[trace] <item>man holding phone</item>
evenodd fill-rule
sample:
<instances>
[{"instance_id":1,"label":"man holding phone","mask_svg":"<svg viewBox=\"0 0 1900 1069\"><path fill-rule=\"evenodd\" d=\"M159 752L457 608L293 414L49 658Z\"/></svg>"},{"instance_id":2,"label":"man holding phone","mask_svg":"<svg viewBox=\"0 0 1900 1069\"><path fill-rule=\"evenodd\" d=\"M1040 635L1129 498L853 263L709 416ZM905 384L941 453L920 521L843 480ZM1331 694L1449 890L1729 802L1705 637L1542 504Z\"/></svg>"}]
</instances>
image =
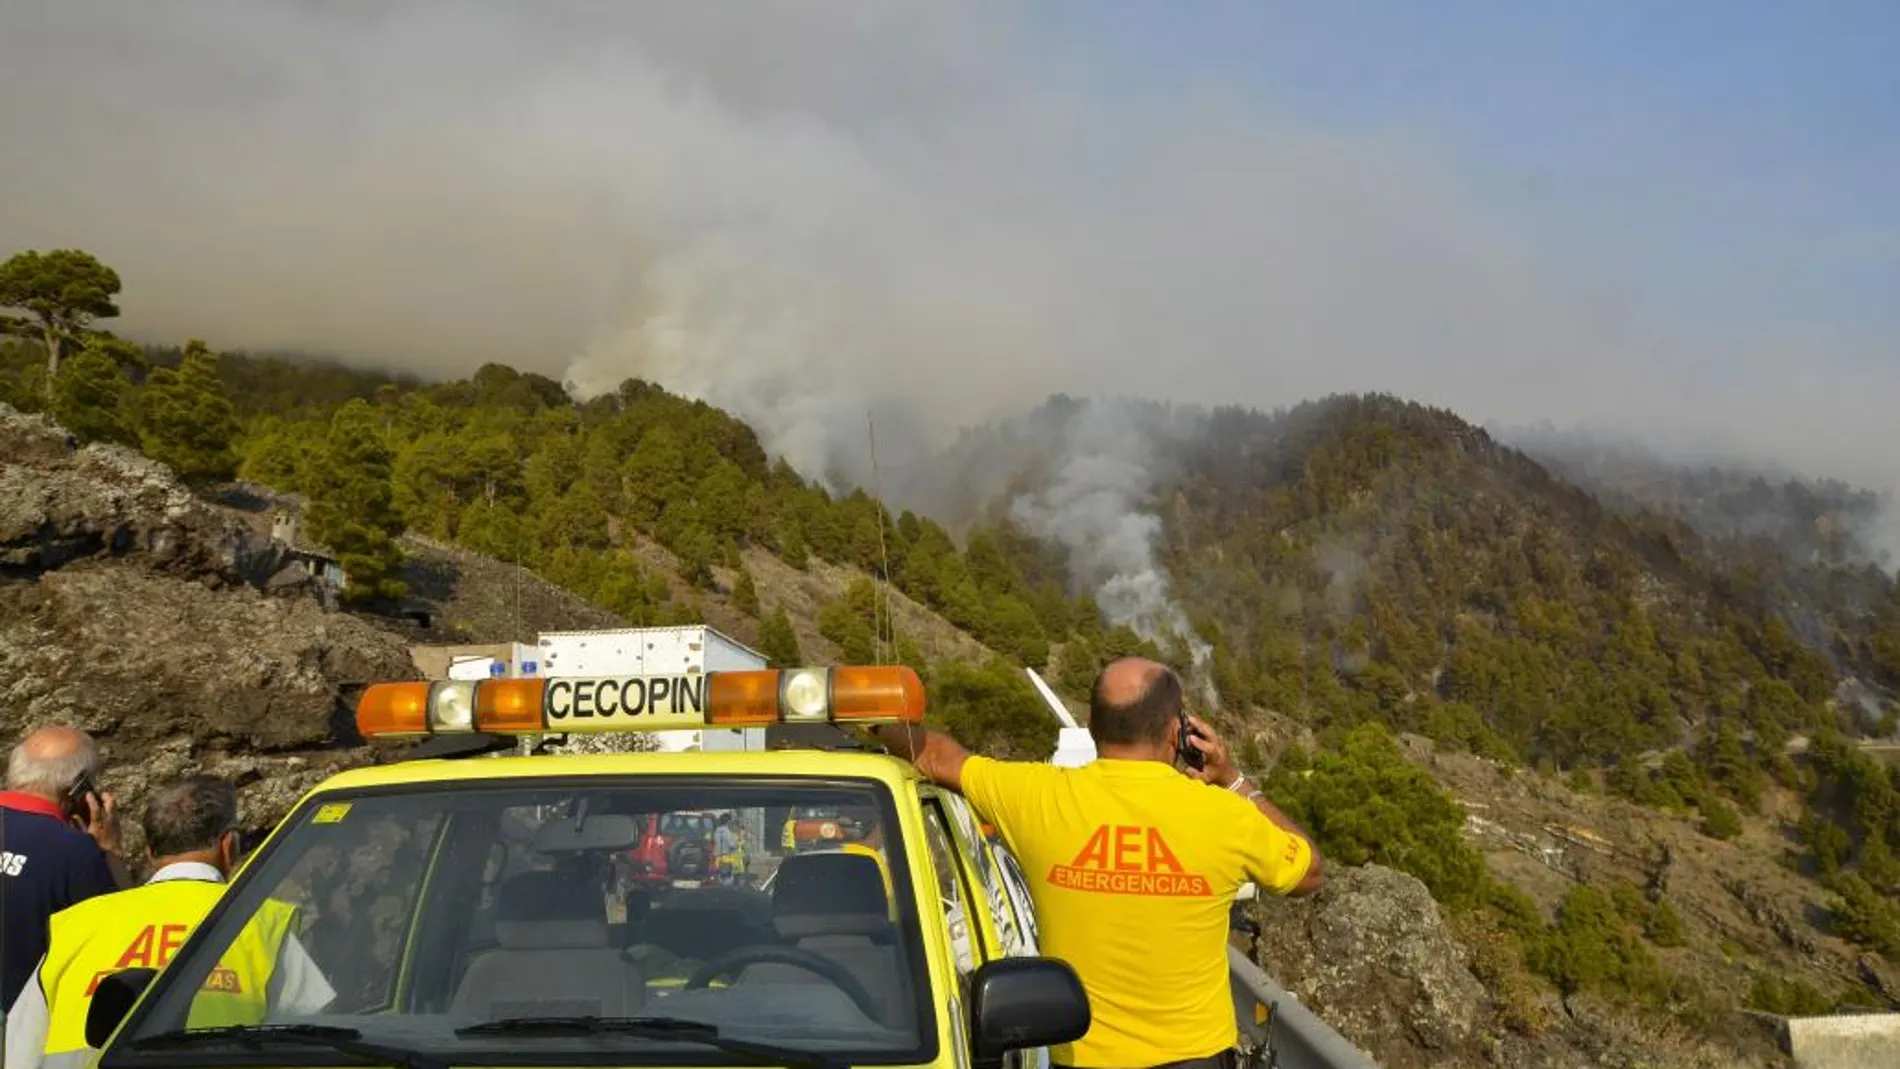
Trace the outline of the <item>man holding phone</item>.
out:
<instances>
[{"instance_id":1,"label":"man holding phone","mask_svg":"<svg viewBox=\"0 0 1900 1069\"><path fill-rule=\"evenodd\" d=\"M1050 1049L1054 1065L1079 1069L1232 1069L1237 1038L1226 953L1230 906L1245 881L1279 895L1311 895L1322 882L1321 860L1309 837L1236 770L1224 745L1204 721L1186 714L1182 684L1174 672L1152 660L1129 658L1106 665L1092 688L1090 726L1099 759L1080 768L997 760L969 753L948 735L907 724L881 725L874 734L892 753L912 761L925 778L963 794L993 823L1029 877L1043 953L1066 960L1076 971L1091 1002L1092 1026L1081 1041Z\"/></svg>"},{"instance_id":2,"label":"man holding phone","mask_svg":"<svg viewBox=\"0 0 1900 1069\"><path fill-rule=\"evenodd\" d=\"M0 964L0 1011L12 1004L47 947L50 916L66 907L130 885L129 875L119 856L119 823L112 795L96 790L97 754L91 737L70 726L52 725L31 732L9 753L5 791L0 792Z\"/></svg>"}]
</instances>

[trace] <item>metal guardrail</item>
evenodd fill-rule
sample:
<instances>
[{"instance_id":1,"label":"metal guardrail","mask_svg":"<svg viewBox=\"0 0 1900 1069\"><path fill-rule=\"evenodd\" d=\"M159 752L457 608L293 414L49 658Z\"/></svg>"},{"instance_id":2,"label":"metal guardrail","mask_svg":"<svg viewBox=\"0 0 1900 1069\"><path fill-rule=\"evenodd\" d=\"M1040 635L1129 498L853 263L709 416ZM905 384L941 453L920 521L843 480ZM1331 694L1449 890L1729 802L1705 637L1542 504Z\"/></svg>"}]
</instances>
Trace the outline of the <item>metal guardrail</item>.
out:
<instances>
[{"instance_id":1,"label":"metal guardrail","mask_svg":"<svg viewBox=\"0 0 1900 1069\"><path fill-rule=\"evenodd\" d=\"M1381 1069L1376 1061L1305 1007L1238 948L1229 945L1230 985L1234 998L1237 1022L1246 1044L1256 1052L1251 1064L1259 1069ZM1266 1023L1257 1021L1259 1007L1266 1008Z\"/></svg>"}]
</instances>

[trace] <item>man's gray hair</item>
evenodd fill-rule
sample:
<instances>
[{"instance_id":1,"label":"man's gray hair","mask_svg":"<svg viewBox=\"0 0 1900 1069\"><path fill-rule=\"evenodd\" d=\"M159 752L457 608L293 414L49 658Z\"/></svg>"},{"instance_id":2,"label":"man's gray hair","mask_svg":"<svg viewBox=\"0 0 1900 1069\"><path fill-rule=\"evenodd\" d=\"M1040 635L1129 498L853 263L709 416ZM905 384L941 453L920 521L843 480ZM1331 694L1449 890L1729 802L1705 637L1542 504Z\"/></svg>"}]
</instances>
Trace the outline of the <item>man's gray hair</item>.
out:
<instances>
[{"instance_id":1,"label":"man's gray hair","mask_svg":"<svg viewBox=\"0 0 1900 1069\"><path fill-rule=\"evenodd\" d=\"M79 745L52 756L41 756L29 745L38 731L32 732L10 751L5 781L9 790L51 797L61 797L83 778L95 776L98 770L98 755L92 739L82 732L68 728L76 735Z\"/></svg>"},{"instance_id":2,"label":"man's gray hair","mask_svg":"<svg viewBox=\"0 0 1900 1069\"><path fill-rule=\"evenodd\" d=\"M161 787L148 799L144 814L143 827L148 850L153 857L160 858L214 849L223 834L236 828L238 823L238 803L234 786L226 780L208 776L197 776Z\"/></svg>"}]
</instances>

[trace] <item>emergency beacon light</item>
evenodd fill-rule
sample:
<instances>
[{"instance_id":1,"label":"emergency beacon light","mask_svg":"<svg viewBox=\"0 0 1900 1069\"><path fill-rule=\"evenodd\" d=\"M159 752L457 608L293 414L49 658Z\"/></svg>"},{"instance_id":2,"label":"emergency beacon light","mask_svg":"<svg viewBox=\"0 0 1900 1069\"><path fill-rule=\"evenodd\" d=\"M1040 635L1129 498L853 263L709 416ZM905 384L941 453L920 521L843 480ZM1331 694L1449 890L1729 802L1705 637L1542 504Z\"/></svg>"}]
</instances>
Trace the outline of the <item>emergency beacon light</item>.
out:
<instances>
[{"instance_id":1,"label":"emergency beacon light","mask_svg":"<svg viewBox=\"0 0 1900 1069\"><path fill-rule=\"evenodd\" d=\"M670 675L415 681L377 683L367 687L357 703L356 724L363 738L397 738L466 733L497 735L630 732L755 727L775 724L828 723L856 724L922 722L926 695L919 675L910 667L881 665L700 672Z\"/></svg>"}]
</instances>

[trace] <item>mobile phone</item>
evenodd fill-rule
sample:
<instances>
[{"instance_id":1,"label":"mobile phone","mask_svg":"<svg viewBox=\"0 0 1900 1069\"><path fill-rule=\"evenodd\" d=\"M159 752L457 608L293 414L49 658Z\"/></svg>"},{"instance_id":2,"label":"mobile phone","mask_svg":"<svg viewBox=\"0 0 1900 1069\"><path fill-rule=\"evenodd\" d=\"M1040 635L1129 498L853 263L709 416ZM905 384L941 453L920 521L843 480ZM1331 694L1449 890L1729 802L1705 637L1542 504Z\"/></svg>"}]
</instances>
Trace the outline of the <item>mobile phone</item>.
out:
<instances>
[{"instance_id":1,"label":"mobile phone","mask_svg":"<svg viewBox=\"0 0 1900 1069\"><path fill-rule=\"evenodd\" d=\"M71 818L81 821L90 821L91 811L87 802L87 796L97 792L97 787L89 776L82 775L67 792L64 801L64 807Z\"/></svg>"},{"instance_id":2,"label":"mobile phone","mask_svg":"<svg viewBox=\"0 0 1900 1069\"><path fill-rule=\"evenodd\" d=\"M1180 715L1179 729L1177 740L1177 753L1185 766L1198 771L1205 768L1206 754L1191 744L1190 740L1195 734L1184 710Z\"/></svg>"}]
</instances>

